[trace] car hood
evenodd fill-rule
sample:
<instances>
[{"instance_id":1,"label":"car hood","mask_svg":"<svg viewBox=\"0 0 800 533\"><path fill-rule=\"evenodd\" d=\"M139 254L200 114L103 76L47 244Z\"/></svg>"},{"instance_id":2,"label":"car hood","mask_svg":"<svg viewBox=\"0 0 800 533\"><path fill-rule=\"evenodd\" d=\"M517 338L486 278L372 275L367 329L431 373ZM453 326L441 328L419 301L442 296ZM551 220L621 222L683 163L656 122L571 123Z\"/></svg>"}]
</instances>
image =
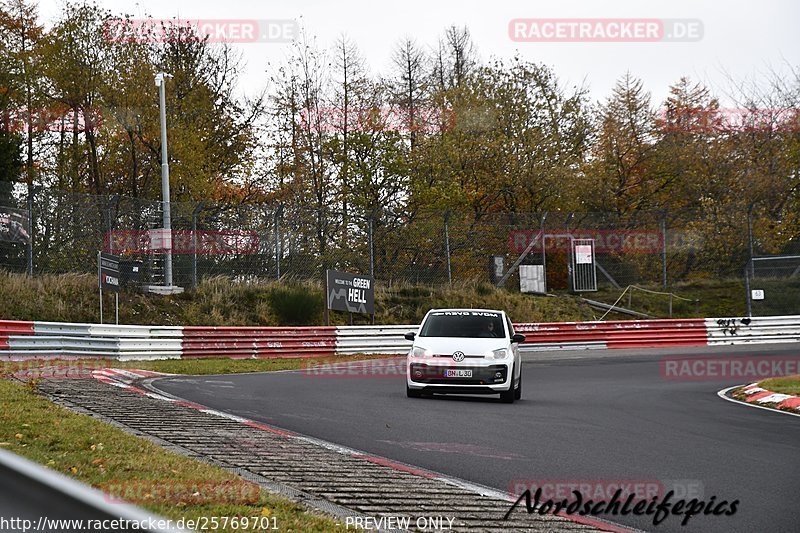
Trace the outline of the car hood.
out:
<instances>
[{"instance_id":1,"label":"car hood","mask_svg":"<svg viewBox=\"0 0 800 533\"><path fill-rule=\"evenodd\" d=\"M448 355L460 350L467 355L481 355L494 350L508 347L508 339L502 338L466 338L444 337L417 337L414 342L414 346L421 347L430 350L435 354Z\"/></svg>"}]
</instances>

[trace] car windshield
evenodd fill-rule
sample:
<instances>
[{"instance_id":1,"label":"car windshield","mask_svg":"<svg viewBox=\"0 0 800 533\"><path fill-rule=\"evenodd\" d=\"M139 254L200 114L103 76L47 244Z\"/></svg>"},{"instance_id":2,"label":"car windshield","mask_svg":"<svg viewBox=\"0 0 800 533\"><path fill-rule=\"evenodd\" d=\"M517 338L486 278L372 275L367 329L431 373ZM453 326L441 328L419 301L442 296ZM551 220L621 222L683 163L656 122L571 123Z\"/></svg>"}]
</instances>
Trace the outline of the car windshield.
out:
<instances>
[{"instance_id":1,"label":"car windshield","mask_svg":"<svg viewBox=\"0 0 800 533\"><path fill-rule=\"evenodd\" d=\"M505 338L502 315L498 313L474 311L444 311L432 313L425 322L419 335L421 337L448 337L471 338Z\"/></svg>"}]
</instances>

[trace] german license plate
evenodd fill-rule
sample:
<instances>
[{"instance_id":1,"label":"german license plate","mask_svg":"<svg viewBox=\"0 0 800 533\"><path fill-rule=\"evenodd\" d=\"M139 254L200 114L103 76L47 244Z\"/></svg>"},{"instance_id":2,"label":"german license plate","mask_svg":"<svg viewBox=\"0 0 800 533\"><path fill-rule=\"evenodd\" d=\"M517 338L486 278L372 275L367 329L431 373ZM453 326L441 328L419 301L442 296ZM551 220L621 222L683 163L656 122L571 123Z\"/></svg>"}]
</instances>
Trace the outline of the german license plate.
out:
<instances>
[{"instance_id":1,"label":"german license plate","mask_svg":"<svg viewBox=\"0 0 800 533\"><path fill-rule=\"evenodd\" d=\"M444 373L444 377L451 378L451 377L456 378L471 378L473 370L469 369L446 369Z\"/></svg>"}]
</instances>

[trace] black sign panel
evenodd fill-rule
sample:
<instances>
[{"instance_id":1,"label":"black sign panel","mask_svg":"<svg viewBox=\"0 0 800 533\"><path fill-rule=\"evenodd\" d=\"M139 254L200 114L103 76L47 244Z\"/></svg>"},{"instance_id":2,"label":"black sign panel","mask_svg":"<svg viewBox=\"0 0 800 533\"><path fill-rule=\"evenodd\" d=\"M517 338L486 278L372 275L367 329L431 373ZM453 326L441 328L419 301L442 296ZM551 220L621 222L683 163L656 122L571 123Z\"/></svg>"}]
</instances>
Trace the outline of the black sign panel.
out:
<instances>
[{"instance_id":1,"label":"black sign panel","mask_svg":"<svg viewBox=\"0 0 800 533\"><path fill-rule=\"evenodd\" d=\"M101 252L99 256L99 263L100 285L103 290L115 292L119 292L120 288L120 270L119 265L120 261L119 257L109 254Z\"/></svg>"},{"instance_id":2,"label":"black sign panel","mask_svg":"<svg viewBox=\"0 0 800 533\"><path fill-rule=\"evenodd\" d=\"M369 276L363 276L332 270L326 270L327 282L327 307L332 310L370 314L374 313L374 280Z\"/></svg>"},{"instance_id":3,"label":"black sign panel","mask_svg":"<svg viewBox=\"0 0 800 533\"><path fill-rule=\"evenodd\" d=\"M144 266L141 261L127 260L123 260L119 262L120 280L122 286L135 285L140 282L141 277Z\"/></svg>"}]
</instances>

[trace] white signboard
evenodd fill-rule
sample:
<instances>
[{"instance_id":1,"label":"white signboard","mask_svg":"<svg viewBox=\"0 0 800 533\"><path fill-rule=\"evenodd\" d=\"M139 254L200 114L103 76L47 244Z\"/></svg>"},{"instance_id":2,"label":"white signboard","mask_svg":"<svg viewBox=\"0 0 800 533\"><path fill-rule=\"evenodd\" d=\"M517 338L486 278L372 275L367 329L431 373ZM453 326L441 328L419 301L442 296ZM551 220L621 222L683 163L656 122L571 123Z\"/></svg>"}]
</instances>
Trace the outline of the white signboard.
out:
<instances>
[{"instance_id":1,"label":"white signboard","mask_svg":"<svg viewBox=\"0 0 800 533\"><path fill-rule=\"evenodd\" d=\"M158 229L149 230L150 245L150 249L155 250L172 250L172 234L171 230L160 228Z\"/></svg>"},{"instance_id":2,"label":"white signboard","mask_svg":"<svg viewBox=\"0 0 800 533\"><path fill-rule=\"evenodd\" d=\"M752 300L764 300L765 296L764 290L759 289L755 289L751 291Z\"/></svg>"},{"instance_id":3,"label":"white signboard","mask_svg":"<svg viewBox=\"0 0 800 533\"><path fill-rule=\"evenodd\" d=\"M520 291L523 293L545 293L545 282L544 269L543 265L519 265L520 285Z\"/></svg>"},{"instance_id":4,"label":"white signboard","mask_svg":"<svg viewBox=\"0 0 800 533\"><path fill-rule=\"evenodd\" d=\"M575 245L575 258L577 264L592 264L592 245Z\"/></svg>"}]
</instances>

